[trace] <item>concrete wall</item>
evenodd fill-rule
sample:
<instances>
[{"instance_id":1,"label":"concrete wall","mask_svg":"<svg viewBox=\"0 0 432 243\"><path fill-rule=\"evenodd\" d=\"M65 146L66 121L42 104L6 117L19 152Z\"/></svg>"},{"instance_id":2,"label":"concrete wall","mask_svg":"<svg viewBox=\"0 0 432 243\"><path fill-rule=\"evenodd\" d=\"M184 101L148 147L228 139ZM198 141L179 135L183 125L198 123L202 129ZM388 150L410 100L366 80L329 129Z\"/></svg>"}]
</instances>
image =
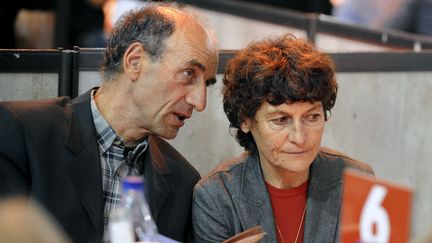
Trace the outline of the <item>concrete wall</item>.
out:
<instances>
[{"instance_id":1,"label":"concrete wall","mask_svg":"<svg viewBox=\"0 0 432 243\"><path fill-rule=\"evenodd\" d=\"M351 39L334 36L322 33L318 33L316 36L316 46L321 50L325 52L335 53L344 52L379 52L392 50L392 48L389 48L382 45L378 45L359 41Z\"/></svg>"},{"instance_id":2,"label":"concrete wall","mask_svg":"<svg viewBox=\"0 0 432 243\"><path fill-rule=\"evenodd\" d=\"M237 50L245 47L251 41L260 39L273 37L289 33L293 34L300 38L306 38L306 32L298 28L288 27L280 25L272 24L236 16L208 10L194 8L190 7L191 11L197 11L203 15L207 21L208 25L212 27L218 39L220 49L225 50Z\"/></svg>"},{"instance_id":3,"label":"concrete wall","mask_svg":"<svg viewBox=\"0 0 432 243\"><path fill-rule=\"evenodd\" d=\"M48 73L42 73L38 74L32 73L0 73L0 101L11 100L38 99L56 97L58 93L58 74Z\"/></svg>"},{"instance_id":4,"label":"concrete wall","mask_svg":"<svg viewBox=\"0 0 432 243\"><path fill-rule=\"evenodd\" d=\"M227 14L209 10L190 7L190 11L196 11L204 15L208 23L214 30L219 39L220 49L227 50L237 50L245 47L249 42L265 38L278 36L289 33L293 34L299 38L306 38L306 33L301 27L297 28L294 26L286 26L267 23ZM358 41L352 39L339 37L318 32L316 36L316 46L321 50L327 52L355 52L378 51L384 51L391 50L393 49L382 45L380 45Z\"/></svg>"},{"instance_id":5,"label":"concrete wall","mask_svg":"<svg viewBox=\"0 0 432 243\"><path fill-rule=\"evenodd\" d=\"M432 71L430 72L378 73L338 73L340 88L338 99L327 128L323 142L324 145L340 150L360 160L367 162L373 166L377 177L408 186L414 189L414 199L412 225L412 235L417 236L432 228L431 220L432 216L432 194L429 187L432 183L432 178L430 174L432 170L432 131L430 127L432 116Z\"/></svg>"}]
</instances>

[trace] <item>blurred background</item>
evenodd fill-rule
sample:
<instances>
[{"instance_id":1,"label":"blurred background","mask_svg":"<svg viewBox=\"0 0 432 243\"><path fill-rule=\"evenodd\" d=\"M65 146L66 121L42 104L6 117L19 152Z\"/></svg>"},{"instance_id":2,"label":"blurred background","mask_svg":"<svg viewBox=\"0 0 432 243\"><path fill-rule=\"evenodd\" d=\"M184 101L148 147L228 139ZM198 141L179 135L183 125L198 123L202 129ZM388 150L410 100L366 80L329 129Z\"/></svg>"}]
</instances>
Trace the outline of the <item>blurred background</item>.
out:
<instances>
[{"instance_id":1,"label":"blurred background","mask_svg":"<svg viewBox=\"0 0 432 243\"><path fill-rule=\"evenodd\" d=\"M103 47L106 35L110 32L112 26L122 13L130 9L155 2L156 1L124 0L18 0L4 2L0 8L0 23L3 33L0 42L0 48L55 48L59 47L68 48L75 46L86 47ZM252 0L246 1L230 0L224 2L241 2L259 4L297 11L304 13L316 13L331 16L343 22L352 23L374 28L381 27L404 31L424 35L432 35L432 0ZM176 1L190 3L195 1Z\"/></svg>"}]
</instances>

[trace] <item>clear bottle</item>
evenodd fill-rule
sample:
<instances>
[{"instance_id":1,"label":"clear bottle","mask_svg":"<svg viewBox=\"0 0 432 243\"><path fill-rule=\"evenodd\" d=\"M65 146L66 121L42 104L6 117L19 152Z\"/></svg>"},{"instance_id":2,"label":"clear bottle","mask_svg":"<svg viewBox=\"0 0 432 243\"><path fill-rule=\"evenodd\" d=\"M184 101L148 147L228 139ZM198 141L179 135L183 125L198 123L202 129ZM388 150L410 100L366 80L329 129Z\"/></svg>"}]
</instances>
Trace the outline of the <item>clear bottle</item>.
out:
<instances>
[{"instance_id":1,"label":"clear bottle","mask_svg":"<svg viewBox=\"0 0 432 243\"><path fill-rule=\"evenodd\" d=\"M130 212L125 208L118 207L111 213L108 228L108 234L105 235L104 242L109 243L134 243L135 239L131 217Z\"/></svg>"},{"instance_id":2,"label":"clear bottle","mask_svg":"<svg viewBox=\"0 0 432 243\"><path fill-rule=\"evenodd\" d=\"M133 242L136 240L148 243L159 242L157 227L153 219L148 205L145 199L144 188L144 182L142 178L137 176L132 176L126 178L122 183L122 195L120 203L110 217L109 229L110 241L112 243L117 243L113 241L118 238L122 238L122 242L129 242L130 232L132 232Z\"/></svg>"}]
</instances>

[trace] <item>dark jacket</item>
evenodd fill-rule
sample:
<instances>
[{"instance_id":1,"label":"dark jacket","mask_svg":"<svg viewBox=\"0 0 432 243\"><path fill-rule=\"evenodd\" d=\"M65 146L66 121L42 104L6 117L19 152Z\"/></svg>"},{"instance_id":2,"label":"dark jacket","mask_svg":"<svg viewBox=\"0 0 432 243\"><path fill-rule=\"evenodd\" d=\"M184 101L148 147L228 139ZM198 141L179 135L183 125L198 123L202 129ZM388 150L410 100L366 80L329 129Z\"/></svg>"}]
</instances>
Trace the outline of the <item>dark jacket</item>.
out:
<instances>
[{"instance_id":1,"label":"dark jacket","mask_svg":"<svg viewBox=\"0 0 432 243\"><path fill-rule=\"evenodd\" d=\"M6 102L0 103L0 197L19 194L30 196L40 202L56 219L74 242L101 242L103 235L103 213L104 207L100 158L96 134L90 107L90 94L89 92L71 101L68 97L34 101ZM191 231L191 203L193 186L199 179L199 174L176 150L163 140L154 136L150 136L148 150L142 155L145 165L145 178L150 208L161 234L180 241L185 241Z\"/></svg>"}]
</instances>

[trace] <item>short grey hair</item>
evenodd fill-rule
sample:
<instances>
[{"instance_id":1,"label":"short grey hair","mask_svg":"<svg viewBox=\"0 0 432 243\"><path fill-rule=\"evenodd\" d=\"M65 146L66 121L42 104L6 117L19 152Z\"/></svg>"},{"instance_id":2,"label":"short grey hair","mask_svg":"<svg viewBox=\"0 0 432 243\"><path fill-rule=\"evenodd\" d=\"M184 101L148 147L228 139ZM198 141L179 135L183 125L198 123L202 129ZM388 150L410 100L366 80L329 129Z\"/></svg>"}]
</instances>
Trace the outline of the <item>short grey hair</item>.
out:
<instances>
[{"instance_id":1,"label":"short grey hair","mask_svg":"<svg viewBox=\"0 0 432 243\"><path fill-rule=\"evenodd\" d=\"M117 74L123 71L122 63L125 52L130 45L135 42L139 42L143 47L153 61L157 60L161 56L164 51L166 41L173 33L175 29L175 20L169 16L161 12L161 6L150 6L136 10L132 10L123 14L119 21L116 24L110 36L107 41L107 46L104 52L101 67L102 76L104 80L113 80ZM162 8L175 8L170 6L165 6Z\"/></svg>"}]
</instances>

